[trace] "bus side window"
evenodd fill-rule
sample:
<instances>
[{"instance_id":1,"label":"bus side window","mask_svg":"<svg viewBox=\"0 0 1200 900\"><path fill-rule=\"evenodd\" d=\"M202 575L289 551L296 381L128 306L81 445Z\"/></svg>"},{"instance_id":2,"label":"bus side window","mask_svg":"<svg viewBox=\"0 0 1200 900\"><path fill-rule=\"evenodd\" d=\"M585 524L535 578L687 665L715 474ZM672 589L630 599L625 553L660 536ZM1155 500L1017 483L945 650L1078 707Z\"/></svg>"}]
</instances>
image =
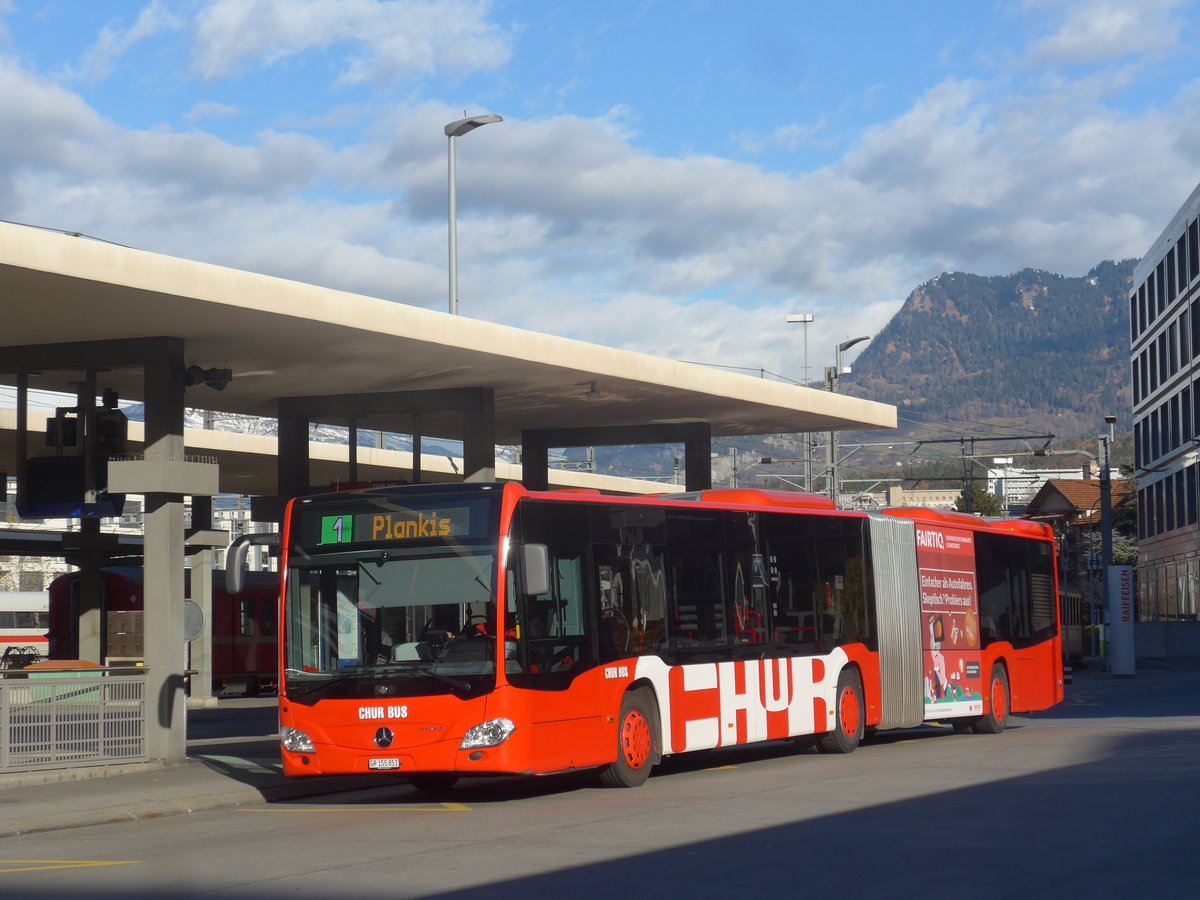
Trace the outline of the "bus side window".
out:
<instances>
[{"instance_id":1,"label":"bus side window","mask_svg":"<svg viewBox=\"0 0 1200 900\"><path fill-rule=\"evenodd\" d=\"M673 511L668 519L668 550L672 611L670 646L678 663L724 660L730 658L731 649L726 604L726 592L732 585L723 565L725 551L722 521L719 514L710 512L697 513Z\"/></svg>"},{"instance_id":2,"label":"bus side window","mask_svg":"<svg viewBox=\"0 0 1200 900\"><path fill-rule=\"evenodd\" d=\"M980 534L976 540L976 555L980 619L984 647L994 641L1010 641L1015 648L1027 647L1052 637L1056 628L1053 587L1053 558L1048 545L1030 547L1018 537L1008 535Z\"/></svg>"},{"instance_id":3,"label":"bus side window","mask_svg":"<svg viewBox=\"0 0 1200 900\"><path fill-rule=\"evenodd\" d=\"M585 576L585 549L588 543L588 510L562 503L524 502L519 507L511 544L516 548L526 544L545 544L549 556L550 591L539 595L518 595L518 580L512 576L521 554L515 554L510 564L506 607L508 639L505 651L514 653L505 664L512 684L542 690L561 690L567 688L576 674L595 664L594 623L589 617L589 601Z\"/></svg>"},{"instance_id":4,"label":"bus side window","mask_svg":"<svg viewBox=\"0 0 1200 900\"><path fill-rule=\"evenodd\" d=\"M600 603L602 646L613 648L617 657L657 652L665 645L667 593L662 554L658 548L637 540L635 535L627 535L630 541L623 546L594 546Z\"/></svg>"},{"instance_id":5,"label":"bus side window","mask_svg":"<svg viewBox=\"0 0 1200 900\"><path fill-rule=\"evenodd\" d=\"M729 556L733 582L731 588L731 618L735 655L745 655L755 658L762 655L762 644L767 643L771 627L771 612L767 606L766 573L765 557L761 551L760 522L758 514L745 512L731 512L726 514L726 545ZM736 648L747 648L739 653Z\"/></svg>"},{"instance_id":6,"label":"bus side window","mask_svg":"<svg viewBox=\"0 0 1200 900\"><path fill-rule=\"evenodd\" d=\"M598 598L600 655L606 660L628 656L661 652L666 642L668 626L668 595L665 571L665 512L660 509L614 507L605 505L593 507L591 517L590 589Z\"/></svg>"},{"instance_id":7,"label":"bus side window","mask_svg":"<svg viewBox=\"0 0 1200 900\"><path fill-rule=\"evenodd\" d=\"M763 526L769 551L771 575L770 591L773 620L772 641L783 655L809 655L827 652L831 647L826 637L831 623L825 613L825 587L819 583L820 567L813 536L813 521L811 517L769 512L763 516Z\"/></svg>"},{"instance_id":8,"label":"bus side window","mask_svg":"<svg viewBox=\"0 0 1200 900\"><path fill-rule=\"evenodd\" d=\"M764 529L770 555L770 586L774 619L773 639L782 652L792 655L825 654L839 644L861 642L875 648L876 628L873 586L864 544L864 520L848 517L767 513L764 517Z\"/></svg>"}]
</instances>

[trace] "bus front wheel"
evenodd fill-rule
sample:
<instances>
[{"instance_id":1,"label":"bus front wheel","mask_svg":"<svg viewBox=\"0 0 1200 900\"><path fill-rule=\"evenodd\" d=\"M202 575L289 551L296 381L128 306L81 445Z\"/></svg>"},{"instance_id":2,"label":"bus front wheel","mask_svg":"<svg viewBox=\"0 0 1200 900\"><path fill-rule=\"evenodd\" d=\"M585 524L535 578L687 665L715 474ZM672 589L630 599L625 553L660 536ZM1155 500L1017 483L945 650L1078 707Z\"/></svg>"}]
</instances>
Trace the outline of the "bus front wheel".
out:
<instances>
[{"instance_id":1,"label":"bus front wheel","mask_svg":"<svg viewBox=\"0 0 1200 900\"><path fill-rule=\"evenodd\" d=\"M843 670L839 676L835 698L835 728L831 731L817 737L817 748L824 753L849 753L854 751L862 740L865 730L865 705L861 680L856 670L849 668Z\"/></svg>"},{"instance_id":2,"label":"bus front wheel","mask_svg":"<svg viewBox=\"0 0 1200 900\"><path fill-rule=\"evenodd\" d=\"M988 711L974 723L974 731L980 734L1000 734L1005 728L1010 714L1010 702L1009 683L1005 666L998 662L992 669L987 689Z\"/></svg>"},{"instance_id":3,"label":"bus front wheel","mask_svg":"<svg viewBox=\"0 0 1200 900\"><path fill-rule=\"evenodd\" d=\"M625 694L622 700L618 721L617 738L617 759L603 770L600 777L604 786L621 788L641 786L648 779L653 762L657 743L654 726L655 717L652 712L652 696L643 688Z\"/></svg>"}]
</instances>

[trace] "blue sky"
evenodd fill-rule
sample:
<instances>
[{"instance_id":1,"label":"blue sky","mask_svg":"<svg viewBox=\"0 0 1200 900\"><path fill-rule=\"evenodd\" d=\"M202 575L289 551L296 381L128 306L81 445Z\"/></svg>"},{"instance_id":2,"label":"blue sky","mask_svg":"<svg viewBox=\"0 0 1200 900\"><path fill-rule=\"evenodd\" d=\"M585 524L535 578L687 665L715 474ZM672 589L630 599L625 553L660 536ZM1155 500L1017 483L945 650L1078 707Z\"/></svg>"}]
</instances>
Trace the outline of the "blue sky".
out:
<instances>
[{"instance_id":1,"label":"blue sky","mask_svg":"<svg viewBox=\"0 0 1200 900\"><path fill-rule=\"evenodd\" d=\"M790 312L811 312L811 366L845 336L878 331L916 285L948 269L1000 275L1030 266L1078 276L1102 259L1141 256L1200 178L1200 68L1197 64L1197 3L1177 0L999 0L995 2L548 2L361 0L0 0L0 219L83 233L153 251L288 277L435 309L446 307L446 151L442 125L467 113L495 112L506 119L458 140L460 309L466 315L671 357L801 377L800 336L782 324Z\"/></svg>"}]
</instances>

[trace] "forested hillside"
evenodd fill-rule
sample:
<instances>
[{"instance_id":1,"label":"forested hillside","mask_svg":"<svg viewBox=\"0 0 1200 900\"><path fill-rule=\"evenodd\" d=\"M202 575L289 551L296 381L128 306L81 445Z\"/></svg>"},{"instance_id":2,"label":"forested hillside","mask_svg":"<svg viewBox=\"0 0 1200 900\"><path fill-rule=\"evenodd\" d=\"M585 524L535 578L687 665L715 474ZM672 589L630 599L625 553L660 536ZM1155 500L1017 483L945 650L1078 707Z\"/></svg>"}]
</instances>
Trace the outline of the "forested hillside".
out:
<instances>
[{"instance_id":1,"label":"forested hillside","mask_svg":"<svg viewBox=\"0 0 1200 900\"><path fill-rule=\"evenodd\" d=\"M919 412L923 420L951 417L1018 425L1039 432L1072 435L1095 433L1106 414L1118 415L1118 429L1128 430L1131 407L1127 297L1135 260L1101 262L1084 277L1066 277L1031 268L1006 276L983 276L947 272L915 289L897 314L867 346L839 387L848 393L897 405L903 421L906 412Z\"/></svg>"}]
</instances>

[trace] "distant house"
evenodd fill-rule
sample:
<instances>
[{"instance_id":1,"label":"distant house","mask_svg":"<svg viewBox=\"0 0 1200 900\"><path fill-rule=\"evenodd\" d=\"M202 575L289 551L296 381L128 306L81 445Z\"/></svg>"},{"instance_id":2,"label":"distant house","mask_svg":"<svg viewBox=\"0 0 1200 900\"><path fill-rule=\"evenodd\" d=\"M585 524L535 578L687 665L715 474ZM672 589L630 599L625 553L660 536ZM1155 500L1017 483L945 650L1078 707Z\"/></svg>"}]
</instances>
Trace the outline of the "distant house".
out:
<instances>
[{"instance_id":1,"label":"distant house","mask_svg":"<svg viewBox=\"0 0 1200 900\"><path fill-rule=\"evenodd\" d=\"M1068 469L1043 469L1015 468L1010 465L989 469L987 475L989 491L1002 499L1003 507L1009 516L1023 516L1031 501L1049 480L1085 480L1092 476L1087 466Z\"/></svg>"},{"instance_id":2,"label":"distant house","mask_svg":"<svg viewBox=\"0 0 1200 900\"><path fill-rule=\"evenodd\" d=\"M1060 569L1060 587L1063 597L1062 611L1065 648L1070 658L1075 659L1098 652L1093 643L1095 636L1087 633L1084 626L1093 625L1103 618L1097 611L1101 605L1102 588L1096 581L1096 569L1099 559L1099 549L1095 541L1101 529L1100 479L1049 479L1029 502L1023 517L1049 523L1061 537L1065 567ZM1135 496L1124 483L1113 481L1111 502L1113 510ZM1077 555L1081 551L1093 556L1091 563Z\"/></svg>"},{"instance_id":3,"label":"distant house","mask_svg":"<svg viewBox=\"0 0 1200 900\"><path fill-rule=\"evenodd\" d=\"M1057 527L1098 527L1100 523L1100 479L1049 479L1028 503L1023 517L1045 522ZM1130 492L1124 484L1114 480L1112 484L1112 504L1114 508L1126 499Z\"/></svg>"}]
</instances>

